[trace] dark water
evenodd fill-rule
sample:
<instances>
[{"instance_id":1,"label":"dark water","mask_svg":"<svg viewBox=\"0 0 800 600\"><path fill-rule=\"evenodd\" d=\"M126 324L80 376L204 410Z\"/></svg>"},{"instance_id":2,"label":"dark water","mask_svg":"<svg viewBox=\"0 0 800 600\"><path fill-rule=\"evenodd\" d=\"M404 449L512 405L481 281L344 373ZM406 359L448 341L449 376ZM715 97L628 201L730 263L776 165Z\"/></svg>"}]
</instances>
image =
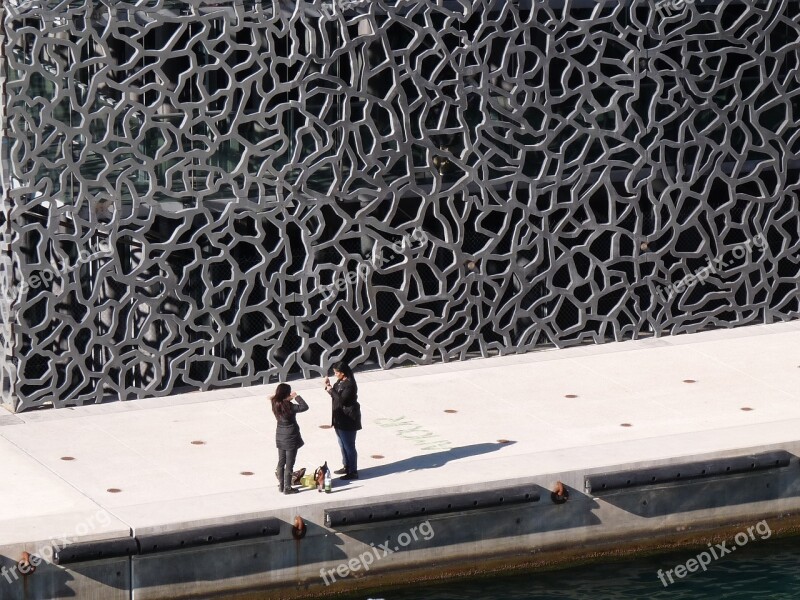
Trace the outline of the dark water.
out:
<instances>
[{"instance_id":1,"label":"dark water","mask_svg":"<svg viewBox=\"0 0 800 600\"><path fill-rule=\"evenodd\" d=\"M688 572L682 580L673 576L675 583L665 588L657 576L657 571L672 569L697 555L702 548L617 562L599 563L546 572L536 572L524 575L464 580L432 586L397 588L349 597L353 599L416 600L570 600L596 599L601 600L636 599L673 600L706 599L755 600L779 600L800 599L800 537L777 539L773 537L765 540L757 539L710 563L706 571Z\"/></svg>"}]
</instances>

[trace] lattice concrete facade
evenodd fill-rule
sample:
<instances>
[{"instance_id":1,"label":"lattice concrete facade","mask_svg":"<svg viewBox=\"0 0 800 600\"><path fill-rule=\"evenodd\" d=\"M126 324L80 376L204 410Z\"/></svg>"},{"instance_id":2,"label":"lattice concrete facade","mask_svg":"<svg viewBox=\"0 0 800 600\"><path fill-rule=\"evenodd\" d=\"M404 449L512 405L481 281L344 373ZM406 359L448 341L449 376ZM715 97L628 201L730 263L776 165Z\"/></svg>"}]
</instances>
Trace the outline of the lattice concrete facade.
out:
<instances>
[{"instance_id":1,"label":"lattice concrete facade","mask_svg":"<svg viewBox=\"0 0 800 600\"><path fill-rule=\"evenodd\" d=\"M799 273L800 7L796 1L696 3L606 2L371 0L354 3L170 0L6 0L3 7L2 72L3 150L2 173L2 398L15 409L82 404L317 375L343 357L355 365L387 367L794 319L800 311Z\"/></svg>"}]
</instances>

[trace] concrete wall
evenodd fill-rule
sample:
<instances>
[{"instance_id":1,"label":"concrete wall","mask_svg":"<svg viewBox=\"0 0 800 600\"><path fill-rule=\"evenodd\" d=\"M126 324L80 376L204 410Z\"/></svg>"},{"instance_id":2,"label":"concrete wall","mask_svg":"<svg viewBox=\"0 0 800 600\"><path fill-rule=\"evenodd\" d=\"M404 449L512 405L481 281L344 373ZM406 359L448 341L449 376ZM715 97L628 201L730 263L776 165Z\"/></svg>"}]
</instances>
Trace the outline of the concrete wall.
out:
<instances>
[{"instance_id":1,"label":"concrete wall","mask_svg":"<svg viewBox=\"0 0 800 600\"><path fill-rule=\"evenodd\" d=\"M734 543L736 533L751 531L750 541L764 538L765 526L753 527L764 519L770 535L797 530L800 505L799 443L772 448L747 449L687 459L692 461L743 455L770 449L785 449L793 454L789 466L770 470L588 495L583 492L585 480L592 470L557 473L529 480L495 482L464 489L437 490L437 494L452 498L454 494L525 484L540 500L511 506L414 517L396 520L332 528L325 527L324 510L357 505L351 501L337 501L333 494L329 505L257 515L276 517L282 522L278 536L177 551L135 556L131 559L103 560L61 567L43 564L35 573L3 588L3 600L82 598L133 598L137 600L208 597L214 594L252 594L253 598L318 597L346 591L489 572L558 565L565 562L695 546L706 551L706 541ZM560 479L571 492L567 503L554 504L548 491ZM299 512L308 527L304 538L294 539L291 526ZM13 556L38 546L33 542L22 547L0 549L0 555ZM425 498L399 495L382 499L398 503L412 499L425 506ZM620 465L613 470L648 468L655 463ZM134 534L142 536L153 532L139 531ZM697 554L687 549L687 559Z\"/></svg>"}]
</instances>

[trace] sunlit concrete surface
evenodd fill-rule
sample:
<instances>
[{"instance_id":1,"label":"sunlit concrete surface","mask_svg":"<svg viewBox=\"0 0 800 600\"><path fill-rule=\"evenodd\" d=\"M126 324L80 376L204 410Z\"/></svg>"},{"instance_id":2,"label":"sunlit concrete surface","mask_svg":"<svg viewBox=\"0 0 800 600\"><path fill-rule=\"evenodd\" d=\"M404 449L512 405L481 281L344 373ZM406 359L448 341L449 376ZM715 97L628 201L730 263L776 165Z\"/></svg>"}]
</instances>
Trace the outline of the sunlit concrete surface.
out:
<instances>
[{"instance_id":1,"label":"sunlit concrete surface","mask_svg":"<svg viewBox=\"0 0 800 600\"><path fill-rule=\"evenodd\" d=\"M800 321L430 366L357 373L364 428L358 435L360 481L336 482L332 496L309 490L289 497L278 493L274 472L277 456L274 444L275 423L267 401L275 385L0 416L0 459L5 477L0 490L0 548L35 548L44 541L68 536L71 541L117 537L132 530L181 528L321 504L359 502L370 497L406 497L543 474L611 467L797 441L800 429ZM330 422L330 400L320 380L290 382L311 407L298 417L305 443L296 466L312 470L326 460L334 468L340 467L340 452ZM104 508L114 517L100 521L94 514Z\"/></svg>"}]
</instances>

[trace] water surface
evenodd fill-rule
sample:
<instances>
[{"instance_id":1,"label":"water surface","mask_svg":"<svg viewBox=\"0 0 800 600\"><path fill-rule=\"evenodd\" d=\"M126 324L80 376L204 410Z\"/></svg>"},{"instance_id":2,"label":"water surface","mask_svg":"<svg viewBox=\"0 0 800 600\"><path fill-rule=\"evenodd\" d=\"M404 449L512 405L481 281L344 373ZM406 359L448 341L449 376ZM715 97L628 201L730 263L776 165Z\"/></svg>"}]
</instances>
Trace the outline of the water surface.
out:
<instances>
[{"instance_id":1,"label":"water surface","mask_svg":"<svg viewBox=\"0 0 800 600\"><path fill-rule=\"evenodd\" d=\"M348 600L380 599L387 600L582 600L586 599L609 600L631 599L654 600L722 599L733 600L800 600L800 537L777 539L772 537L765 540L758 538L709 564L706 571L699 570L679 579L673 575L674 584L664 587L657 574L659 568L663 572L696 557L703 548L614 562L598 563L545 572L533 572L529 574L479 579L460 579L452 583L387 589L381 592L349 596Z\"/></svg>"}]
</instances>

